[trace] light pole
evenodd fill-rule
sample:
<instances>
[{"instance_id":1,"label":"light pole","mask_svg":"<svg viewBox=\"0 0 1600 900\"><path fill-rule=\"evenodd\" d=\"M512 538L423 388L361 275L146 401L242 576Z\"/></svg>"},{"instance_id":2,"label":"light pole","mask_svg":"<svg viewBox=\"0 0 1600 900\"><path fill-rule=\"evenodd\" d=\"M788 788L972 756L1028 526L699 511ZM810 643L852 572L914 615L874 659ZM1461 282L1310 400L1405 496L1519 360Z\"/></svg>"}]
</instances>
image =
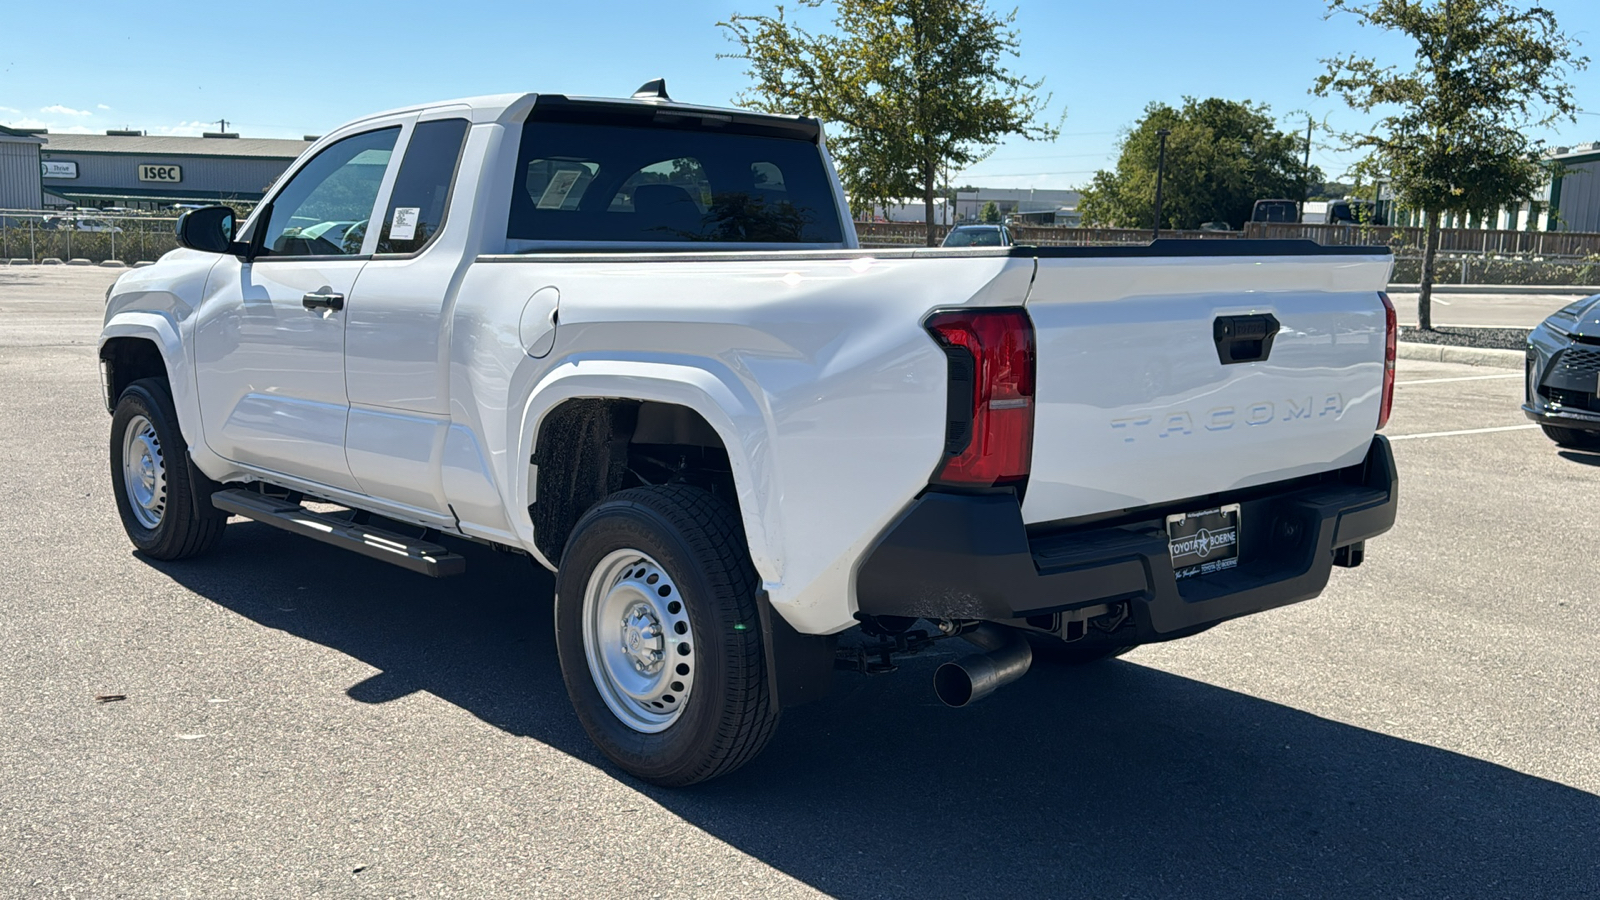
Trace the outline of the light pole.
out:
<instances>
[{"instance_id":1,"label":"light pole","mask_svg":"<svg viewBox=\"0 0 1600 900\"><path fill-rule=\"evenodd\" d=\"M1160 140L1158 159L1158 171L1155 198L1155 218L1153 230L1153 239L1159 239L1162 217L1162 198L1164 170L1165 149L1167 138L1171 133L1169 129L1161 128L1157 133Z\"/></svg>"}]
</instances>

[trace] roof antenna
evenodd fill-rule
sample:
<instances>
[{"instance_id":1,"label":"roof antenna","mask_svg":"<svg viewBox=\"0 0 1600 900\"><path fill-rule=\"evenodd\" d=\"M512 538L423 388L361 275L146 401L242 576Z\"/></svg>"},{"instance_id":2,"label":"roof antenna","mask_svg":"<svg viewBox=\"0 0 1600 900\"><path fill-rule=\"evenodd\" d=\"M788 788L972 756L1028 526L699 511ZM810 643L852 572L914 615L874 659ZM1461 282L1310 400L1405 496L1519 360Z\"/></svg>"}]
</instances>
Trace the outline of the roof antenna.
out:
<instances>
[{"instance_id":1,"label":"roof antenna","mask_svg":"<svg viewBox=\"0 0 1600 900\"><path fill-rule=\"evenodd\" d=\"M637 89L632 95L632 99L670 101L666 88L664 78L658 78L646 82Z\"/></svg>"}]
</instances>

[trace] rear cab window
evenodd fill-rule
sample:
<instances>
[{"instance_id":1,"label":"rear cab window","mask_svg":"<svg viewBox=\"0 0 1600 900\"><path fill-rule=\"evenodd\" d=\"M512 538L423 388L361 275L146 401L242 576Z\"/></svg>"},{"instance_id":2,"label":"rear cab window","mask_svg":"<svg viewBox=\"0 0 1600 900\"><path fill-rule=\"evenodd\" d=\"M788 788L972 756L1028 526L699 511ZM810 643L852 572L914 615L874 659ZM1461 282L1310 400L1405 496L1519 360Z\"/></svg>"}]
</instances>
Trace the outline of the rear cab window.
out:
<instances>
[{"instance_id":1,"label":"rear cab window","mask_svg":"<svg viewBox=\"0 0 1600 900\"><path fill-rule=\"evenodd\" d=\"M609 117L602 113L541 119L538 107L523 128L507 232L513 249L532 249L529 244L676 245L744 244L822 246L839 245L844 239L833 186L817 144L800 137L767 133L728 122L728 117L683 115L647 108Z\"/></svg>"},{"instance_id":2,"label":"rear cab window","mask_svg":"<svg viewBox=\"0 0 1600 900\"><path fill-rule=\"evenodd\" d=\"M457 170L469 124L465 119L451 118L422 122L416 125L406 148L382 223L376 252L382 254L411 254L421 251L443 226L452 184Z\"/></svg>"}]
</instances>

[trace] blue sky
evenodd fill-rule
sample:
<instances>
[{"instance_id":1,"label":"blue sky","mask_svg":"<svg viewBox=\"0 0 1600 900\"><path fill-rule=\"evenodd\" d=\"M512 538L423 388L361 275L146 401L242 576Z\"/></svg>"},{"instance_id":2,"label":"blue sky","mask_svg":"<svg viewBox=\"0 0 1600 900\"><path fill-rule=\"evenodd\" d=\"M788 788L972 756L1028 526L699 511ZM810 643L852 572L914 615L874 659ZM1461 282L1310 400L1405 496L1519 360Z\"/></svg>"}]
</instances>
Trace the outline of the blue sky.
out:
<instances>
[{"instance_id":1,"label":"blue sky","mask_svg":"<svg viewBox=\"0 0 1600 900\"><path fill-rule=\"evenodd\" d=\"M419 2L296 4L132 4L79 0L68 23L51 4L15 3L3 14L6 39L0 42L0 124L95 132L126 126L166 134L197 134L224 118L246 136L289 137L322 133L360 114L432 99L526 90L624 96L650 77L665 76L675 99L726 105L745 83L741 62L715 58L733 48L714 24L734 12L769 12L772 0L591 0L581 3ZM1360 116L1305 93L1325 57L1351 49L1409 65L1410 51L1402 39L1358 27L1347 15L1325 21L1320 0L1116 0L1112 2L1019 1L1022 52L1013 69L1045 80L1057 113L1068 110L1060 139L1050 144L1011 141L955 180L997 187L1072 188L1114 161L1117 137L1152 99L1176 103L1185 95L1256 100L1303 129L1306 112L1346 129L1365 125ZM1600 60L1600 1L1544 0L1590 55ZM1546 136L1560 145L1600 140L1600 115L1586 115ZM1599 63L1575 78L1580 102L1600 113ZM1312 160L1336 176L1351 160L1318 135ZM825 17L802 10L802 20L825 24Z\"/></svg>"}]
</instances>

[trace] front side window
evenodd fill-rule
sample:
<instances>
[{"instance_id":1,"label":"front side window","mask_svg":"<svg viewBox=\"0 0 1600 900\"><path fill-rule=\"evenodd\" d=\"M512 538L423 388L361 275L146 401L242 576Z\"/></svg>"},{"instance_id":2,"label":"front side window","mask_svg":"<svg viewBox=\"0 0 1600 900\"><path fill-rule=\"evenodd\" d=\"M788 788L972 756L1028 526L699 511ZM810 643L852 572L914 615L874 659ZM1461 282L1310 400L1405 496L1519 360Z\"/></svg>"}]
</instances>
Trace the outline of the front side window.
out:
<instances>
[{"instance_id":1,"label":"front side window","mask_svg":"<svg viewBox=\"0 0 1600 900\"><path fill-rule=\"evenodd\" d=\"M700 242L723 243L840 243L843 239L831 183L816 145L805 140L758 135L619 124L530 121L524 127L508 232L510 239L615 243Z\"/></svg>"},{"instance_id":2,"label":"front side window","mask_svg":"<svg viewBox=\"0 0 1600 900\"><path fill-rule=\"evenodd\" d=\"M400 128L393 127L349 137L330 145L297 172L273 200L259 254L265 257L358 256Z\"/></svg>"},{"instance_id":3,"label":"front side window","mask_svg":"<svg viewBox=\"0 0 1600 900\"><path fill-rule=\"evenodd\" d=\"M469 123L464 119L446 119L420 123L414 129L395 181L388 208L383 220L376 252L405 254L420 251L443 225L447 204Z\"/></svg>"}]
</instances>

